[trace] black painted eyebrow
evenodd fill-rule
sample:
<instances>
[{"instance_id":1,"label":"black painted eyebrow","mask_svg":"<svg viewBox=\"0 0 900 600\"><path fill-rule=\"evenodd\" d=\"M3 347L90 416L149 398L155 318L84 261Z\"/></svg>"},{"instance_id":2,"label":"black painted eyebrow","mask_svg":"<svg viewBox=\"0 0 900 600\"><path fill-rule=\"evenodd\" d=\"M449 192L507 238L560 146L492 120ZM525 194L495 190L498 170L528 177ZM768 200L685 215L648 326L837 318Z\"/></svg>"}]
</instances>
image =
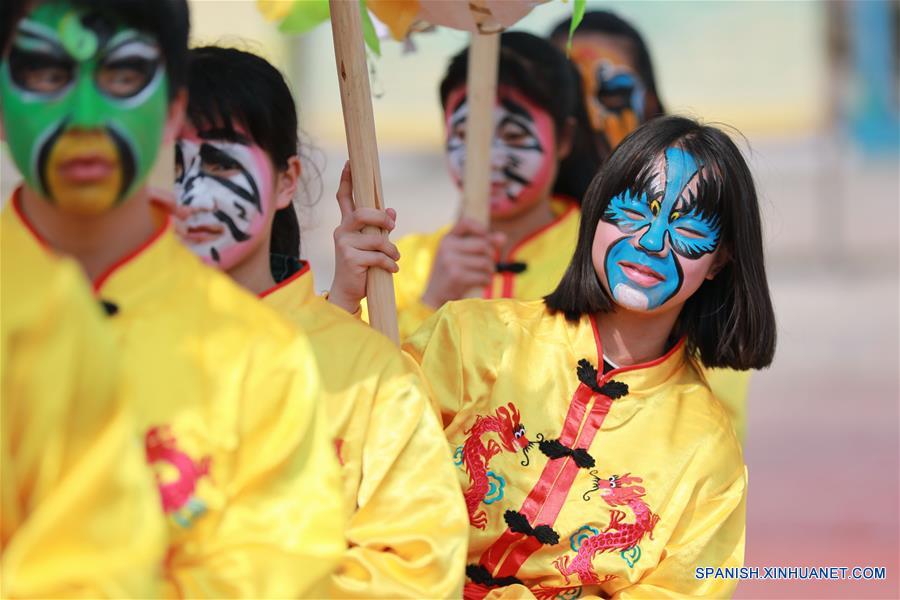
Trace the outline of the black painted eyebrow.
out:
<instances>
[{"instance_id":1,"label":"black painted eyebrow","mask_svg":"<svg viewBox=\"0 0 900 600\"><path fill-rule=\"evenodd\" d=\"M224 128L213 128L197 132L199 138L207 140L224 140L249 146L253 144L252 140L246 136L237 132L232 129Z\"/></svg>"},{"instance_id":2,"label":"black painted eyebrow","mask_svg":"<svg viewBox=\"0 0 900 600\"><path fill-rule=\"evenodd\" d=\"M509 112L530 122L534 121L531 113L520 104L507 98L501 99L500 104Z\"/></svg>"},{"instance_id":3,"label":"black painted eyebrow","mask_svg":"<svg viewBox=\"0 0 900 600\"><path fill-rule=\"evenodd\" d=\"M69 59L69 55L59 42L38 32L20 29L16 30L16 38L13 43L14 47L19 38L29 38L51 45L52 53L55 57ZM30 48L24 48L20 46L16 48L20 52L32 54L36 54L44 52L44 50L38 50Z\"/></svg>"}]
</instances>

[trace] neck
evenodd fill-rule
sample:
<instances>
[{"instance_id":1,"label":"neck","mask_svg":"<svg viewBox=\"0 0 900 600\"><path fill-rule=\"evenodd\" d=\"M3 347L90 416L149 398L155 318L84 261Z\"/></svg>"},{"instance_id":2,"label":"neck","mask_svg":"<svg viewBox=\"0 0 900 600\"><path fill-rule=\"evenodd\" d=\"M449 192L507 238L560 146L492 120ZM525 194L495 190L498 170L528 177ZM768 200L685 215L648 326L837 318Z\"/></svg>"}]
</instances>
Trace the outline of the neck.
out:
<instances>
[{"instance_id":1,"label":"neck","mask_svg":"<svg viewBox=\"0 0 900 600\"><path fill-rule=\"evenodd\" d=\"M511 250L526 237L535 231L549 224L556 218L552 210L550 196L547 195L526 211L510 219L499 220L491 219L491 230L505 234L506 242L501 249L501 255L503 259L507 258Z\"/></svg>"},{"instance_id":2,"label":"neck","mask_svg":"<svg viewBox=\"0 0 900 600\"><path fill-rule=\"evenodd\" d=\"M596 319L600 335L603 353L618 366L629 366L654 360L662 356L667 351L667 344L681 308L677 306L664 312L648 314L632 312L618 307L614 312L597 314Z\"/></svg>"},{"instance_id":3,"label":"neck","mask_svg":"<svg viewBox=\"0 0 900 600\"><path fill-rule=\"evenodd\" d=\"M156 232L158 224L151 206L149 193L143 188L110 211L94 216L75 215L64 212L26 186L21 193L21 209L28 221L51 248L60 253L70 256L80 263L87 276L93 281L123 257L138 248Z\"/></svg>"},{"instance_id":4,"label":"neck","mask_svg":"<svg viewBox=\"0 0 900 600\"><path fill-rule=\"evenodd\" d=\"M277 285L271 272L269 249L270 239L264 239L255 250L240 263L228 270L228 275L237 283L257 296Z\"/></svg>"}]
</instances>

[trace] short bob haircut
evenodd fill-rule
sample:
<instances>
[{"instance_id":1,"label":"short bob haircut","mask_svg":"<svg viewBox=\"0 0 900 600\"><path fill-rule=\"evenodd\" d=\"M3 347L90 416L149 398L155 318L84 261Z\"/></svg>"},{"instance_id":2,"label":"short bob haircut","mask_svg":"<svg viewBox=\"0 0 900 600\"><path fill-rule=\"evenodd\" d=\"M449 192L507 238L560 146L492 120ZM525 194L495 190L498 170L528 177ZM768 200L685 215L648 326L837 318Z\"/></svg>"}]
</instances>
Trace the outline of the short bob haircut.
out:
<instances>
[{"instance_id":1,"label":"short bob haircut","mask_svg":"<svg viewBox=\"0 0 900 600\"><path fill-rule=\"evenodd\" d=\"M196 127L210 127L219 131L224 139L237 140L236 125L244 128L255 143L267 153L276 170L286 170L290 158L299 155L298 124L297 110L289 88L281 72L262 57L239 49L214 46L205 46L190 49L188 66L189 82L188 118ZM290 205L275 212L270 243L270 253L300 260L300 225L294 206Z\"/></svg>"},{"instance_id":2,"label":"short bob haircut","mask_svg":"<svg viewBox=\"0 0 900 600\"><path fill-rule=\"evenodd\" d=\"M676 337L686 337L686 350L709 367L725 367L741 370L765 368L772 362L776 343L776 324L765 271L760 217L756 191L751 173L741 153L732 140L720 130L683 117L671 116L648 121L626 137L591 183L582 205L582 218L574 256L558 287L544 299L551 313L562 312L569 321L577 321L582 315L615 311L615 305L602 285L592 260L592 248L597 227L612 197L634 188L647 176L649 168L668 147L680 147L695 157L709 175L700 185L698 199L700 211L717 213L721 224L720 252L725 252L727 262L713 280L704 281L697 291L686 300L672 333Z\"/></svg>"},{"instance_id":3,"label":"short bob haircut","mask_svg":"<svg viewBox=\"0 0 900 600\"><path fill-rule=\"evenodd\" d=\"M169 84L169 97L170 101L185 85L188 39L190 24L187 0L69 0L73 5L82 7L90 11L105 14L133 28L153 35L159 44L165 63ZM41 3L41 0L1 0L0 5L0 52L5 53L14 33L16 24L35 6Z\"/></svg>"}]
</instances>

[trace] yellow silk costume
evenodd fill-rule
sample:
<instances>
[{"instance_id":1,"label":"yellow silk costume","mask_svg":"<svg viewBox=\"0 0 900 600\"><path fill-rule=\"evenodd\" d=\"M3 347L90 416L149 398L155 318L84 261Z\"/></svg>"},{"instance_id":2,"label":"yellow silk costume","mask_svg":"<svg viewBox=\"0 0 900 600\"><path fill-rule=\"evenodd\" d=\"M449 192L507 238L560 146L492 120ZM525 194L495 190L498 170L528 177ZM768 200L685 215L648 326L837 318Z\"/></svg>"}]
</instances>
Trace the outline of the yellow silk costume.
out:
<instances>
[{"instance_id":1,"label":"yellow silk costume","mask_svg":"<svg viewBox=\"0 0 900 600\"><path fill-rule=\"evenodd\" d=\"M465 598L573 598L584 597L643 598L730 595L735 582L694 578L695 567L741 566L744 550L746 474L740 447L727 416L679 344L658 360L597 375L602 353L594 319L585 316L575 325L560 315L551 315L542 302L464 300L447 304L403 345L419 364L441 408L446 433L455 453L471 522Z\"/></svg>"},{"instance_id":2,"label":"yellow silk costume","mask_svg":"<svg viewBox=\"0 0 900 600\"><path fill-rule=\"evenodd\" d=\"M491 286L485 290L485 298L514 298L522 300L539 300L555 289L569 264L577 242L580 217L578 206L570 201L555 199L550 203L557 220L522 240L500 261L508 271L495 273ZM450 229L449 225L431 234L413 234L400 239L397 245L401 255L400 272L394 277L398 317L401 339L407 339L435 310L421 302L429 280L440 242ZM740 372L728 369L703 369L703 373L717 398L725 405L740 440L744 439L747 390L749 381L749 371Z\"/></svg>"},{"instance_id":3,"label":"yellow silk costume","mask_svg":"<svg viewBox=\"0 0 900 600\"><path fill-rule=\"evenodd\" d=\"M322 413L317 408L321 393L315 360L304 336L224 275L206 267L182 246L166 222L152 238L94 282L95 293L113 315L110 319L119 356L129 378L130 394L146 457L156 475L170 540L166 566L167 596L204 597L294 597L307 593L333 571L345 547L338 467ZM23 231L28 227L20 210L14 210L14 226ZM36 235L20 236L22 245L38 245Z\"/></svg>"},{"instance_id":4,"label":"yellow silk costume","mask_svg":"<svg viewBox=\"0 0 900 600\"><path fill-rule=\"evenodd\" d=\"M350 547L331 581L329 593L332 597L396 598L402 597L431 598L459 597L461 589L468 531L468 522L446 440L414 366L390 341L344 311L314 294L312 273L306 268L262 295L265 302L295 323L309 338L320 365L325 406L343 471L344 511L349 523L347 534Z\"/></svg>"},{"instance_id":5,"label":"yellow silk costume","mask_svg":"<svg viewBox=\"0 0 900 600\"><path fill-rule=\"evenodd\" d=\"M150 597L159 594L165 548L165 525L151 472L146 468L134 425L122 400L112 334L77 264L60 259L31 241L7 209L0 217L0 405L0 480L0 584L4 598L43 597Z\"/></svg>"},{"instance_id":6,"label":"yellow silk costume","mask_svg":"<svg viewBox=\"0 0 900 600\"><path fill-rule=\"evenodd\" d=\"M528 236L515 246L499 262L506 266L503 272L495 273L490 286L483 291L486 298L517 298L526 300L539 299L553 291L569 263L577 242L580 212L576 203L555 198L550 204L556 218L550 224ZM401 255L400 272L394 277L398 318L401 339L407 339L435 310L421 302L421 297L425 293L440 243L451 227L447 226L429 234L412 234L399 239L397 246Z\"/></svg>"}]
</instances>

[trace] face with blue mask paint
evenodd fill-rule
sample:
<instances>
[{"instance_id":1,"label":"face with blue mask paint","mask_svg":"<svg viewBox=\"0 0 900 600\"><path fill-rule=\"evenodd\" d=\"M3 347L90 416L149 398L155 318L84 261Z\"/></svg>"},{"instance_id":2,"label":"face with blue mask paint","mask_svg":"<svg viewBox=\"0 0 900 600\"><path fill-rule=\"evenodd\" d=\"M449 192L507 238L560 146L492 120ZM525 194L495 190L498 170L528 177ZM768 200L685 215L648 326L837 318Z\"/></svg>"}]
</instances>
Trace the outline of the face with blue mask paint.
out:
<instances>
[{"instance_id":1,"label":"face with blue mask paint","mask_svg":"<svg viewBox=\"0 0 900 600\"><path fill-rule=\"evenodd\" d=\"M712 279L719 268L718 249L721 231L718 216L701 210L697 201L701 179L707 175L691 154L680 148L668 148L652 168L646 181L613 197L601 218L595 234L592 255L595 268L604 286L617 305L626 309L644 312L680 305L698 289L705 279Z\"/></svg>"}]
</instances>

